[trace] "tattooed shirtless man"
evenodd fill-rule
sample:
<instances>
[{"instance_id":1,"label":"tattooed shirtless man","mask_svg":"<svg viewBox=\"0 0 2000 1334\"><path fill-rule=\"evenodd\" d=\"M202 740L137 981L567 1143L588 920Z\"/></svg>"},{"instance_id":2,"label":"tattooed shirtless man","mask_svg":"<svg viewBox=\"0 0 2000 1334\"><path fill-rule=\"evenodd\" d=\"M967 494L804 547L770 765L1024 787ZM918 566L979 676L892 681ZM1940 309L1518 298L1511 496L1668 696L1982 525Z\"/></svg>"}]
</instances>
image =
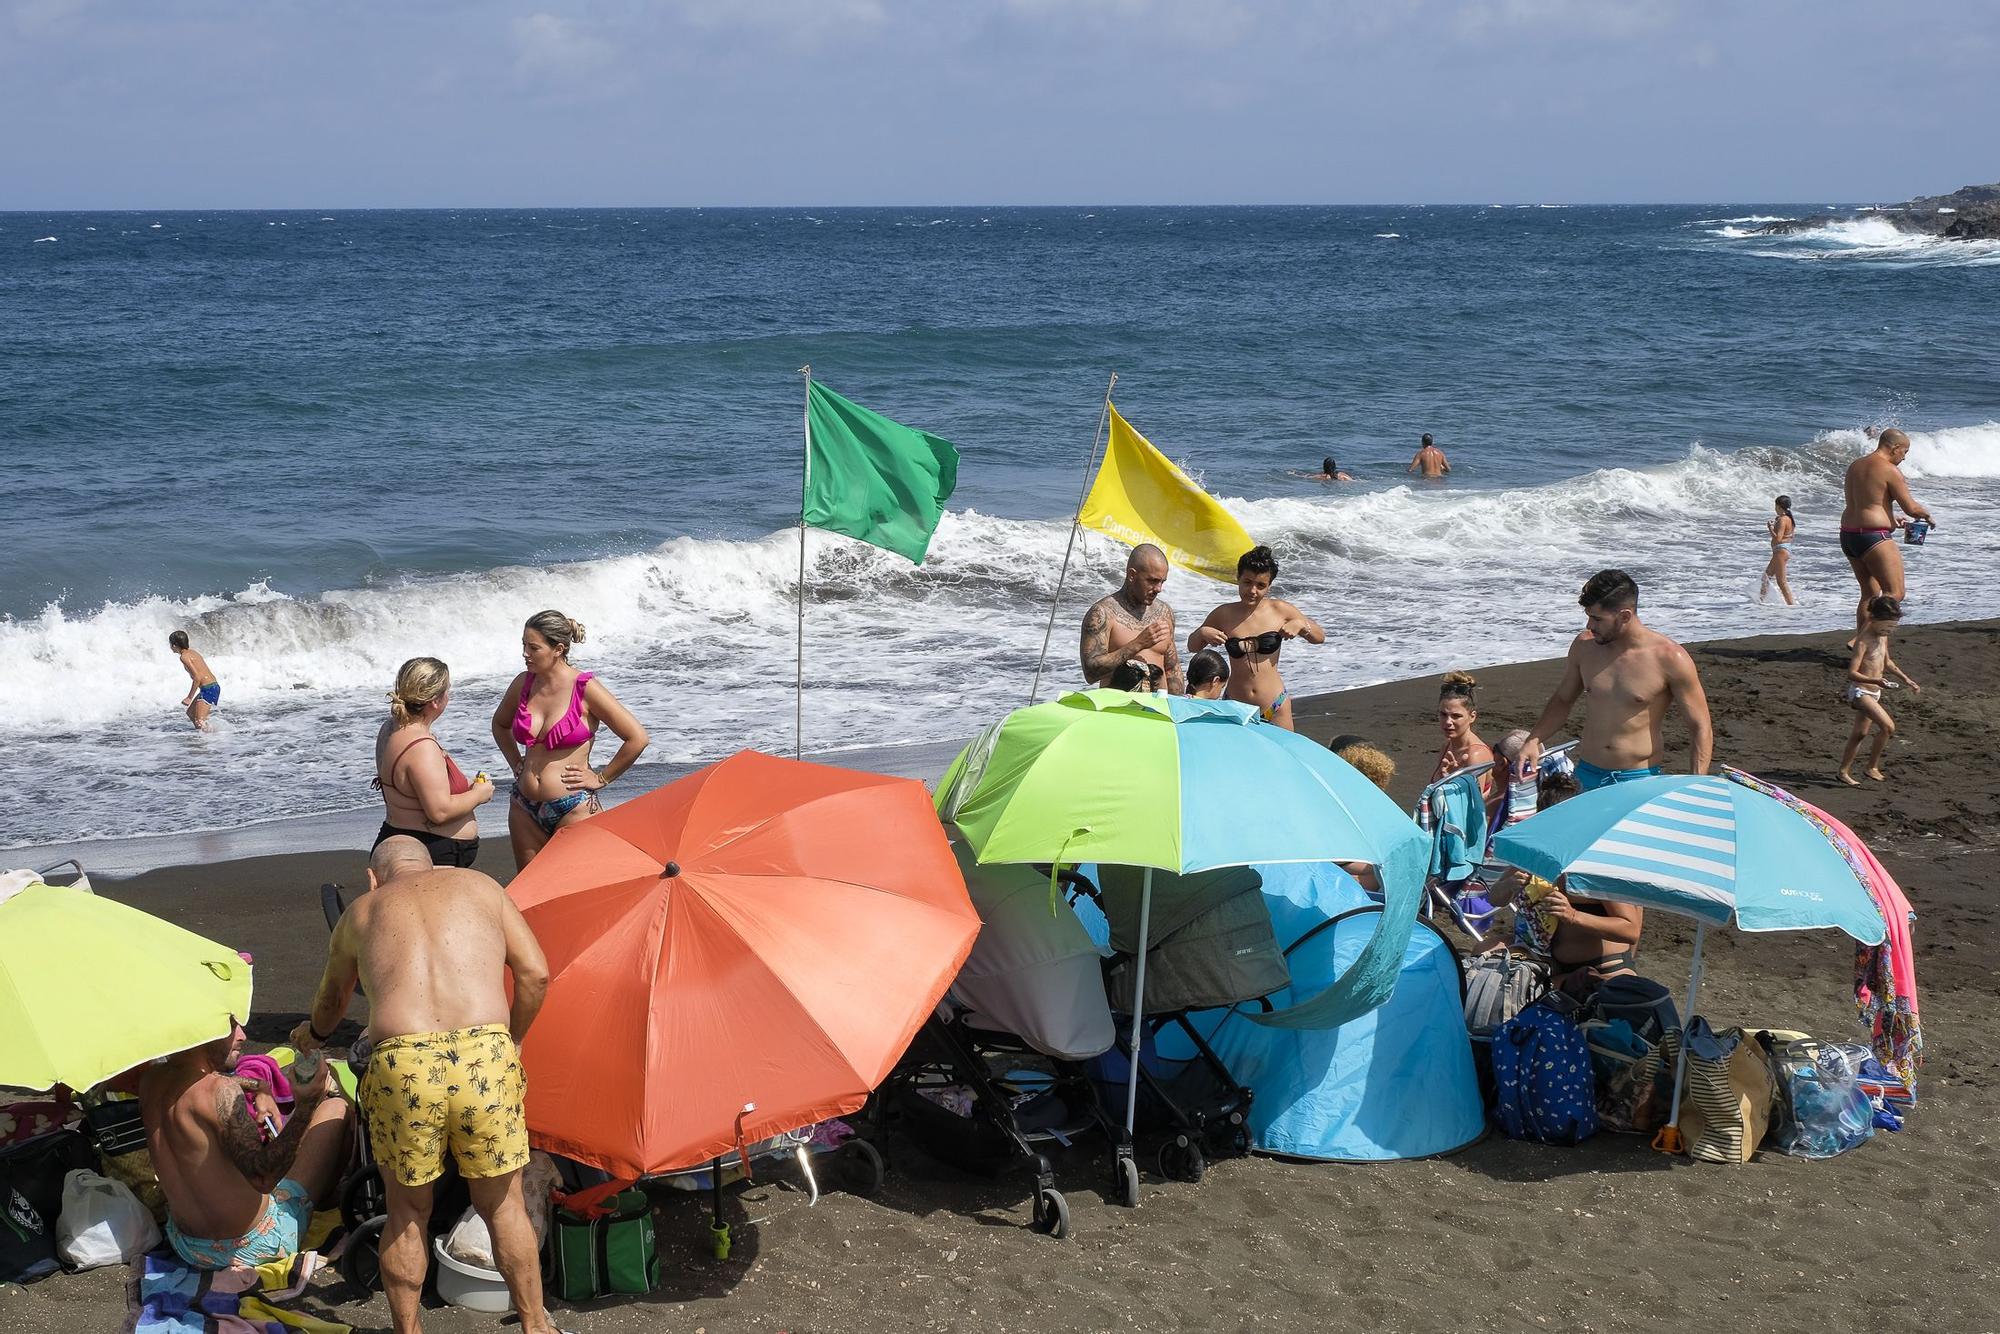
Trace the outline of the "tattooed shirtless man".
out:
<instances>
[{"instance_id":1,"label":"tattooed shirtless man","mask_svg":"<svg viewBox=\"0 0 2000 1334\"><path fill-rule=\"evenodd\" d=\"M1160 688L1171 694L1185 694L1185 681L1177 646L1173 609L1158 597L1168 575L1168 562L1159 547L1146 543L1135 548L1128 561L1124 583L1118 590L1091 606L1083 621L1079 657L1086 680L1092 687L1107 685L1112 673L1125 661L1136 660L1161 670Z\"/></svg>"}]
</instances>

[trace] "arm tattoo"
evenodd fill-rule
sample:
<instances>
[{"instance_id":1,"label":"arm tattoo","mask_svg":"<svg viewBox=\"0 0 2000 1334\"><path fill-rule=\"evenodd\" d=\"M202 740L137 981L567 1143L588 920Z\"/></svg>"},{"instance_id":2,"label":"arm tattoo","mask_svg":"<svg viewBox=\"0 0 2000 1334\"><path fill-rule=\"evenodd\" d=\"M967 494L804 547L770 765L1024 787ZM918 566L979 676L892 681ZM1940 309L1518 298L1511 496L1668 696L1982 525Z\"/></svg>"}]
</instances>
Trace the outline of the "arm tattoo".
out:
<instances>
[{"instance_id":1,"label":"arm tattoo","mask_svg":"<svg viewBox=\"0 0 2000 1334\"><path fill-rule=\"evenodd\" d=\"M1103 605L1099 603L1091 607L1084 619L1082 629L1080 659L1086 681L1094 685L1100 683L1118 664L1108 647L1109 635L1109 616Z\"/></svg>"},{"instance_id":2,"label":"arm tattoo","mask_svg":"<svg viewBox=\"0 0 2000 1334\"><path fill-rule=\"evenodd\" d=\"M265 1142L242 1087L225 1076L218 1080L216 1103L222 1148L232 1162L246 1177L256 1179L277 1179L291 1167L311 1118L313 1107L302 1098L281 1133Z\"/></svg>"},{"instance_id":3,"label":"arm tattoo","mask_svg":"<svg viewBox=\"0 0 2000 1334\"><path fill-rule=\"evenodd\" d=\"M1175 618L1170 613L1168 617L1168 634L1165 648L1164 681L1168 693L1183 696L1186 692L1186 681L1179 654L1179 643Z\"/></svg>"}]
</instances>

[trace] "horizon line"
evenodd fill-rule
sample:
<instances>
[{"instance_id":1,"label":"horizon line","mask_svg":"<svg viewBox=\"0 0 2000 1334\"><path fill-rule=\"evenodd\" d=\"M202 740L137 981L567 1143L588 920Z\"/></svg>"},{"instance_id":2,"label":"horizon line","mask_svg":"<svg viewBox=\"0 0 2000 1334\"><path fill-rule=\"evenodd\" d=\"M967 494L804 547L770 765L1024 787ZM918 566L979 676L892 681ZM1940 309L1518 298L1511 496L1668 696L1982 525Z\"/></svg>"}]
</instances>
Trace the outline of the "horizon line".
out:
<instances>
[{"instance_id":1,"label":"horizon line","mask_svg":"<svg viewBox=\"0 0 2000 1334\"><path fill-rule=\"evenodd\" d=\"M1221 201L1168 203L1144 202L1064 201L1040 203L977 202L973 203L906 202L854 204L797 203L613 204L355 204L159 206L155 205L0 207L0 217L63 213L461 212L466 211L646 211L669 212L810 210L831 212L898 209L920 210L1035 209L1202 209L1225 208L1272 209L1327 208L1350 209L1418 208L1654 208L1767 206L1795 208L1859 208L1859 203L1810 204L1802 200L1575 200L1560 202L1520 199L1496 201ZM1871 204L1874 208L1900 207L1906 200L1893 205Z\"/></svg>"}]
</instances>

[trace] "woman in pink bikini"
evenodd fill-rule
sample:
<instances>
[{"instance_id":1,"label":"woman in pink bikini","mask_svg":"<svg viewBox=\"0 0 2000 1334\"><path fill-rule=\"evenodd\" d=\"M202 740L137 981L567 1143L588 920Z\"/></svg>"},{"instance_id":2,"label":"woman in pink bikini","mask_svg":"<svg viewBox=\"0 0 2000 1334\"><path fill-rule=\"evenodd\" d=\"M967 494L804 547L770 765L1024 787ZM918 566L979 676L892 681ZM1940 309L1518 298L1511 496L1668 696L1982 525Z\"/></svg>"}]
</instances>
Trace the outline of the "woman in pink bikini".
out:
<instances>
[{"instance_id":1,"label":"woman in pink bikini","mask_svg":"<svg viewBox=\"0 0 2000 1334\"><path fill-rule=\"evenodd\" d=\"M509 816L509 830L517 867L524 868L560 827L585 820L603 809L596 793L632 766L649 743L648 733L602 682L570 665L571 646L584 641L584 626L555 611L543 611L526 621L521 643L525 670L510 685L493 716L492 733L515 774ZM589 762L596 729L601 722L621 740L620 748L602 769L593 769Z\"/></svg>"},{"instance_id":2,"label":"woman in pink bikini","mask_svg":"<svg viewBox=\"0 0 2000 1334\"><path fill-rule=\"evenodd\" d=\"M390 717L379 730L375 745L376 778L372 781L383 797L386 813L375 843L397 834L416 838L426 845L436 866L470 867L479 849L475 810L494 796L494 787L482 774L469 781L432 733L432 726L447 706L451 679L446 664L436 658L418 657L403 663L390 696Z\"/></svg>"}]
</instances>

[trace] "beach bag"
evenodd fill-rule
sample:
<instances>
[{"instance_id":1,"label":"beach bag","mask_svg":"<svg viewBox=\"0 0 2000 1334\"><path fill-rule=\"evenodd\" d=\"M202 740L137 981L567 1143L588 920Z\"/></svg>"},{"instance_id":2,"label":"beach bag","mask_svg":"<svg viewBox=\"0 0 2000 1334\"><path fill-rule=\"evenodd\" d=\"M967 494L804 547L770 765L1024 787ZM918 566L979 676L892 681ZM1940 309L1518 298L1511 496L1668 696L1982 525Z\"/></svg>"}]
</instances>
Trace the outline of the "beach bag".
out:
<instances>
[{"instance_id":1,"label":"beach bag","mask_svg":"<svg viewBox=\"0 0 2000 1334\"><path fill-rule=\"evenodd\" d=\"M93 1171L78 1168L66 1174L57 1231L57 1253L74 1270L85 1270L115 1264L125 1264L161 1244L162 1232L152 1216L128 1187Z\"/></svg>"},{"instance_id":2,"label":"beach bag","mask_svg":"<svg viewBox=\"0 0 2000 1334\"><path fill-rule=\"evenodd\" d=\"M653 1291L659 1283L659 1264L650 1202L642 1190L628 1188L605 1201L610 1211L595 1219L562 1207L556 1210L553 1237L553 1282L558 1298L574 1304L616 1294L641 1294Z\"/></svg>"},{"instance_id":3,"label":"beach bag","mask_svg":"<svg viewBox=\"0 0 2000 1334\"><path fill-rule=\"evenodd\" d=\"M1549 1004L1532 1004L1500 1026L1493 1038L1492 1053L1497 1116L1508 1137L1552 1144L1575 1144L1597 1133L1598 1123L1592 1061L1588 1045L1575 1021Z\"/></svg>"},{"instance_id":4,"label":"beach bag","mask_svg":"<svg viewBox=\"0 0 2000 1334\"><path fill-rule=\"evenodd\" d=\"M1549 972L1546 965L1503 949L1465 960L1465 1016L1468 1033L1490 1034L1542 996L1548 989Z\"/></svg>"},{"instance_id":5,"label":"beach bag","mask_svg":"<svg viewBox=\"0 0 2000 1334\"><path fill-rule=\"evenodd\" d=\"M9 1149L0 1159L0 1283L31 1283L62 1268L57 1252L57 1230L66 1173L95 1162L94 1153L82 1136L72 1131L62 1131Z\"/></svg>"},{"instance_id":6,"label":"beach bag","mask_svg":"<svg viewBox=\"0 0 2000 1334\"><path fill-rule=\"evenodd\" d=\"M1874 1130L1873 1106L1867 1092L1861 1087L1848 1056L1839 1047L1807 1039L1772 1043L1771 1055L1778 1081L1778 1108L1772 1135L1772 1146L1789 1155L1815 1159L1838 1156L1872 1137Z\"/></svg>"},{"instance_id":7,"label":"beach bag","mask_svg":"<svg viewBox=\"0 0 2000 1334\"><path fill-rule=\"evenodd\" d=\"M1690 1021L1684 1034L1688 1055L1680 1124L1690 1157L1703 1161L1740 1164L1749 1162L1768 1131L1777 1087L1770 1063L1761 1046L1737 1028L1714 1032L1699 1015Z\"/></svg>"}]
</instances>

